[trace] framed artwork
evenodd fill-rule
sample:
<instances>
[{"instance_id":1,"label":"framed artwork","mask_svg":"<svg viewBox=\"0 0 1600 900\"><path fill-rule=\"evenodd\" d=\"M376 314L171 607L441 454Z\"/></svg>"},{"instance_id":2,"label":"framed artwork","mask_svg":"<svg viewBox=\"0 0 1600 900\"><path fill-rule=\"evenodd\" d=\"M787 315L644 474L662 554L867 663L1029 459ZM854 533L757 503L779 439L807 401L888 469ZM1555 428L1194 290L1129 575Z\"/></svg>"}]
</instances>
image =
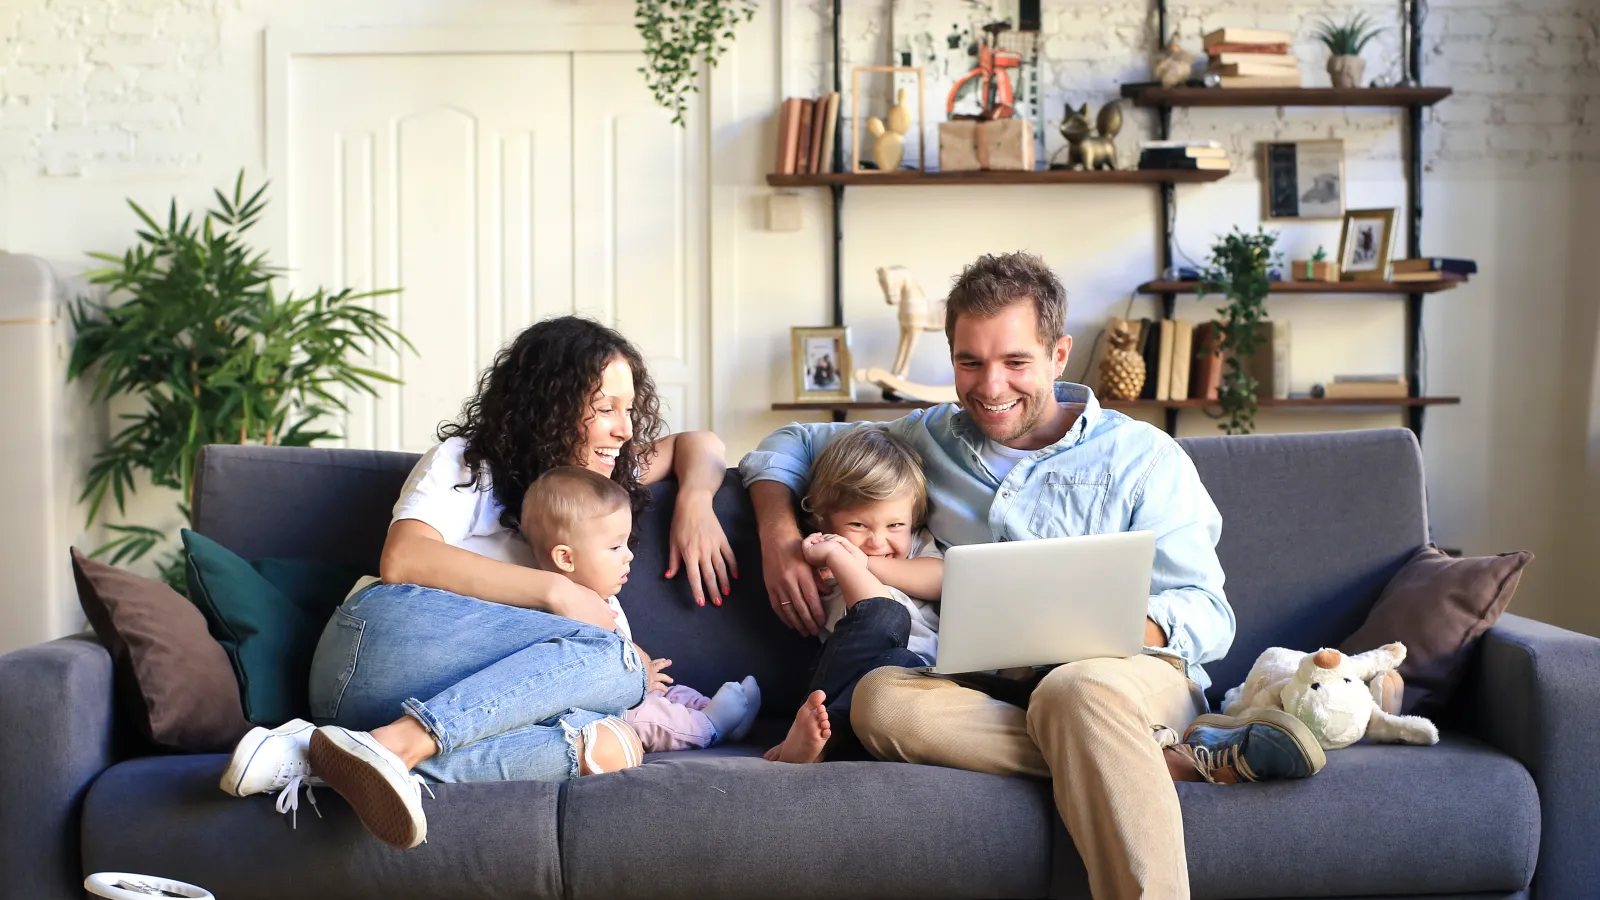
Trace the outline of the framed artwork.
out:
<instances>
[{"instance_id":1,"label":"framed artwork","mask_svg":"<svg viewBox=\"0 0 1600 900\"><path fill-rule=\"evenodd\" d=\"M1339 219L1344 213L1344 148L1341 140L1316 140L1308 141L1263 143L1265 217L1269 219Z\"/></svg>"},{"instance_id":2,"label":"framed artwork","mask_svg":"<svg viewBox=\"0 0 1600 900\"><path fill-rule=\"evenodd\" d=\"M1390 275L1391 252L1396 208L1379 209L1349 210L1344 215L1339 254L1342 280L1388 280Z\"/></svg>"},{"instance_id":3,"label":"framed artwork","mask_svg":"<svg viewBox=\"0 0 1600 900\"><path fill-rule=\"evenodd\" d=\"M795 402L832 401L851 401L855 399L848 326L832 327L795 327L791 329L793 367L795 382Z\"/></svg>"}]
</instances>

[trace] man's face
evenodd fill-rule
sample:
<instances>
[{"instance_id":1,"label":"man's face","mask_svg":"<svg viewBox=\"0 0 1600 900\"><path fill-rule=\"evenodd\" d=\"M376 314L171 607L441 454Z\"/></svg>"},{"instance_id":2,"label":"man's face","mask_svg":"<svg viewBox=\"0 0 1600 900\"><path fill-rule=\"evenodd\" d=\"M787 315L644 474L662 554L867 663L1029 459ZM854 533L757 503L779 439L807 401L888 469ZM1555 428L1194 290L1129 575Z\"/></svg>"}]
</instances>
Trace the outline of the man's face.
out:
<instances>
[{"instance_id":1,"label":"man's face","mask_svg":"<svg viewBox=\"0 0 1600 900\"><path fill-rule=\"evenodd\" d=\"M1031 301L1025 298L1006 307L999 315L985 319L967 315L957 317L952 338L952 360L958 399L982 432L995 442L1020 449L1038 449L1061 437L1052 433L1061 413L1054 394L1054 381L1063 372L1071 346L1071 336L1062 336L1052 347L1041 344L1037 331L1037 318Z\"/></svg>"}]
</instances>

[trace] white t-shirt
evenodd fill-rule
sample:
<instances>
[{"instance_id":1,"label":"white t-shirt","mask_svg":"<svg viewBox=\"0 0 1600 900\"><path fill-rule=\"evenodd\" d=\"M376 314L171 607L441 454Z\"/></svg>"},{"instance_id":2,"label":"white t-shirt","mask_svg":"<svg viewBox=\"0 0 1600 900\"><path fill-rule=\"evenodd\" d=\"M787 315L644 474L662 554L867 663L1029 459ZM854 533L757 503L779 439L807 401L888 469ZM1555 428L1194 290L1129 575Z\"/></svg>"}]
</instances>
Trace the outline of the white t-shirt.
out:
<instances>
[{"instance_id":1,"label":"white t-shirt","mask_svg":"<svg viewBox=\"0 0 1600 900\"><path fill-rule=\"evenodd\" d=\"M1027 458L1037 451L1013 449L985 437L981 452L982 460L998 480L1003 482L1019 462Z\"/></svg>"},{"instance_id":2,"label":"white t-shirt","mask_svg":"<svg viewBox=\"0 0 1600 900\"><path fill-rule=\"evenodd\" d=\"M927 601L910 597L898 589L886 585L892 598L907 608L912 619L908 649L921 656L931 665L936 661L939 622L937 601ZM819 633L821 640L826 641L847 611L842 590L837 585L821 598L826 617L825 624ZM944 558L930 532L923 528L913 534L908 558Z\"/></svg>"},{"instance_id":3,"label":"white t-shirt","mask_svg":"<svg viewBox=\"0 0 1600 900\"><path fill-rule=\"evenodd\" d=\"M505 527L499 519L504 508L495 497L488 473L484 472L472 486L456 487L472 478L464 459L466 443L463 438L453 437L435 446L422 456L409 475L393 509L392 522L413 518L435 528L447 544L499 561L527 567L536 567L533 551L519 532ZM606 602L617 615L617 631L631 641L631 631L616 596L611 596ZM380 579L370 576L359 581L352 591L352 595Z\"/></svg>"}]
</instances>

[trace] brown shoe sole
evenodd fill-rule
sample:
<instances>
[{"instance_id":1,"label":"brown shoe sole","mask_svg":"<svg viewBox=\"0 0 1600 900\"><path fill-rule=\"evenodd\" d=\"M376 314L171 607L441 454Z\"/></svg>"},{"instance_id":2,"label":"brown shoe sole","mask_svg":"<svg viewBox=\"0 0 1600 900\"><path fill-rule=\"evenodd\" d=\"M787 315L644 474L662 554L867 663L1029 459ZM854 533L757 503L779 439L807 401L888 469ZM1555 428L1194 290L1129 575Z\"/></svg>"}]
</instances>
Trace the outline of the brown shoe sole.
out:
<instances>
[{"instance_id":1,"label":"brown shoe sole","mask_svg":"<svg viewBox=\"0 0 1600 900\"><path fill-rule=\"evenodd\" d=\"M423 841L424 833L416 827L412 814L402 797L397 794L394 787L365 760L343 749L319 731L311 736L308 755L313 772L348 803L371 833L389 845L402 849L413 849Z\"/></svg>"},{"instance_id":2,"label":"brown shoe sole","mask_svg":"<svg viewBox=\"0 0 1600 900\"><path fill-rule=\"evenodd\" d=\"M1314 775L1322 770L1326 764L1326 754L1308 727L1293 715L1283 710L1267 707L1244 709L1238 716L1210 713L1196 717L1184 733L1185 741L1194 727L1205 726L1231 728L1252 724L1269 724L1289 735L1310 762L1310 774Z\"/></svg>"}]
</instances>

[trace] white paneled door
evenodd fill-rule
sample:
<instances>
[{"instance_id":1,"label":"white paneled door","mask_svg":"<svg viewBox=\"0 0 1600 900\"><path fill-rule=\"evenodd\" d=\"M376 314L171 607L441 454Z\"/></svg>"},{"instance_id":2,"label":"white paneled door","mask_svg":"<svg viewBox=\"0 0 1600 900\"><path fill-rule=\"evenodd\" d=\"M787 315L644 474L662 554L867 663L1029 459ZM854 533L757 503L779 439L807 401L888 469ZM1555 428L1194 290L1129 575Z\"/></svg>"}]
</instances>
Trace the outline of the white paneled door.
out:
<instances>
[{"instance_id":1,"label":"white paneled door","mask_svg":"<svg viewBox=\"0 0 1600 900\"><path fill-rule=\"evenodd\" d=\"M661 393L672 430L707 426L708 371L703 148L698 129L674 127L643 86L637 52L574 52L369 54L292 56L287 67L286 152L291 285L402 289L376 301L415 346L415 353L380 353L371 363L404 379L404 386L384 386L378 398L354 397L344 431L348 447L425 450L441 421L455 417L498 348L525 326L547 316L579 312L617 327L641 348Z\"/></svg>"}]
</instances>

